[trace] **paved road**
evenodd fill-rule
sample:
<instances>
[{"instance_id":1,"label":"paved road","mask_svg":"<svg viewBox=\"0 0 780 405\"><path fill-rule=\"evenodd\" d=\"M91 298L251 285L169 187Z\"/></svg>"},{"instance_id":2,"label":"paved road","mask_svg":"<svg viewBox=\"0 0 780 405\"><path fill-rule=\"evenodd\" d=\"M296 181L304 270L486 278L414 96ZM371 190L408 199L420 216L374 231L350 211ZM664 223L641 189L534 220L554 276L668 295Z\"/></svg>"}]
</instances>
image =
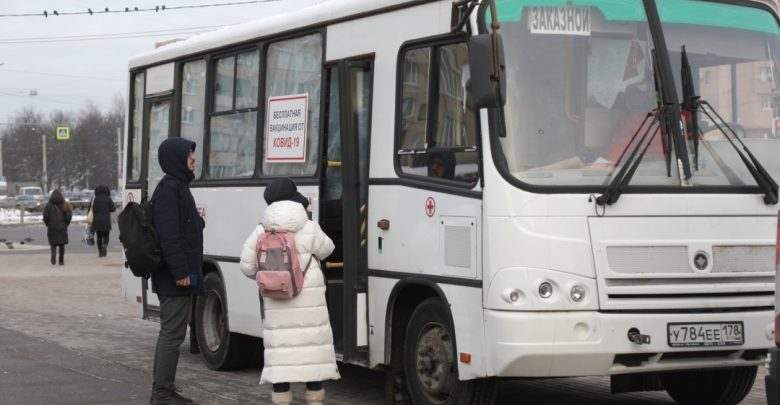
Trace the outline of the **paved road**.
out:
<instances>
[{"instance_id":1,"label":"paved road","mask_svg":"<svg viewBox=\"0 0 780 405\"><path fill-rule=\"evenodd\" d=\"M112 251L107 258L100 259L94 254L72 254L66 257L66 266L50 266L45 248L36 251L34 243L27 252L0 250L0 405L25 404L143 404L147 402L151 380L152 355L158 328L156 323L140 319L138 308L121 297L119 252ZM675 403L663 392L610 395L608 378L590 377L546 380L503 380L499 382L498 404L503 405L527 404L584 405L608 404L655 405L670 405ZM200 404L270 404L270 387L257 385L259 368L227 372L215 372L208 369L199 357L188 353L185 346L182 350L177 380L184 393L197 399ZM326 382L327 403L334 405L359 404L383 404L384 373L341 364L342 380ZM756 384L744 404L765 405L762 367ZM301 405L301 387L294 387L297 397L295 404Z\"/></svg>"}]
</instances>

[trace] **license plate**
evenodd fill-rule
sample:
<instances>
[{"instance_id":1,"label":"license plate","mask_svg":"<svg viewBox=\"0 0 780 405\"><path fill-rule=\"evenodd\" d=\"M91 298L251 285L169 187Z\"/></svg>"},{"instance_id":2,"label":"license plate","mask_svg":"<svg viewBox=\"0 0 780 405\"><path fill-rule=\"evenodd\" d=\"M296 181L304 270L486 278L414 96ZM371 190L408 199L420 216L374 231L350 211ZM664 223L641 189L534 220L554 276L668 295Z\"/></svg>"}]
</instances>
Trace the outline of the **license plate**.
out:
<instances>
[{"instance_id":1,"label":"license plate","mask_svg":"<svg viewBox=\"0 0 780 405\"><path fill-rule=\"evenodd\" d=\"M744 345L744 329L743 322L715 322L703 323L670 323L667 325L668 337L668 343L670 347L704 347Z\"/></svg>"}]
</instances>

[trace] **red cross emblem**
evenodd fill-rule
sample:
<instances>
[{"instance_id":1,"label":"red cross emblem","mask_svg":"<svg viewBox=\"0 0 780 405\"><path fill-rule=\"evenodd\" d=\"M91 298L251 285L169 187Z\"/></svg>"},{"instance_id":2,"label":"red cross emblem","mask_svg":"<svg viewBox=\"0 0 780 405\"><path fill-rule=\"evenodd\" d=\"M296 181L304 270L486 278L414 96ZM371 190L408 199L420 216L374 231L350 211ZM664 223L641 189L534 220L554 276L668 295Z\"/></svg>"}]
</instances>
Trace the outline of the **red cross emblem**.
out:
<instances>
[{"instance_id":1,"label":"red cross emblem","mask_svg":"<svg viewBox=\"0 0 780 405\"><path fill-rule=\"evenodd\" d=\"M435 213L436 207L435 200L431 197L426 198L425 207L426 215L429 217L433 217L434 213Z\"/></svg>"},{"instance_id":2,"label":"red cross emblem","mask_svg":"<svg viewBox=\"0 0 780 405\"><path fill-rule=\"evenodd\" d=\"M127 197L127 201L129 202L133 202L134 201L134 197L132 193L128 193Z\"/></svg>"}]
</instances>

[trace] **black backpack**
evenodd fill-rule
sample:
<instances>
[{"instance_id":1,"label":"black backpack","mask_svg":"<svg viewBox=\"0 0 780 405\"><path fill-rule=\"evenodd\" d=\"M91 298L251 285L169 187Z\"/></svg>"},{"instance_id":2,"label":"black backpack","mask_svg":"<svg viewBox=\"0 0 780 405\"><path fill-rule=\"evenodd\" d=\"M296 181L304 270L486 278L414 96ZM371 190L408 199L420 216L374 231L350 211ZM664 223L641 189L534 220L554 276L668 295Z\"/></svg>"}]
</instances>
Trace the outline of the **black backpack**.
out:
<instances>
[{"instance_id":1,"label":"black backpack","mask_svg":"<svg viewBox=\"0 0 780 405\"><path fill-rule=\"evenodd\" d=\"M159 239L153 224L153 207L151 202L146 201L141 203L129 202L118 216L119 239L123 246L126 261L124 266L130 269L135 276L147 278L154 272L163 267L163 259Z\"/></svg>"}]
</instances>

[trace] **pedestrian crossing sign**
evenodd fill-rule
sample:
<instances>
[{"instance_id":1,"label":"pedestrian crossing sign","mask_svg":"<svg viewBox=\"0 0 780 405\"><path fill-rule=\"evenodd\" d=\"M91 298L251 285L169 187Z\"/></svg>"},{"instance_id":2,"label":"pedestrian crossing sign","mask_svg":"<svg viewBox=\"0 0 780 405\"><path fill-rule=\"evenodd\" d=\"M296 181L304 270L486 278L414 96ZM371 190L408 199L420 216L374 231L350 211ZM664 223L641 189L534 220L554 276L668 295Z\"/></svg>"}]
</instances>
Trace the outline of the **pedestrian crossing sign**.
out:
<instances>
[{"instance_id":1,"label":"pedestrian crossing sign","mask_svg":"<svg viewBox=\"0 0 780 405\"><path fill-rule=\"evenodd\" d=\"M69 140L70 136L70 130L69 126L60 126L56 127L56 139L59 140Z\"/></svg>"}]
</instances>

